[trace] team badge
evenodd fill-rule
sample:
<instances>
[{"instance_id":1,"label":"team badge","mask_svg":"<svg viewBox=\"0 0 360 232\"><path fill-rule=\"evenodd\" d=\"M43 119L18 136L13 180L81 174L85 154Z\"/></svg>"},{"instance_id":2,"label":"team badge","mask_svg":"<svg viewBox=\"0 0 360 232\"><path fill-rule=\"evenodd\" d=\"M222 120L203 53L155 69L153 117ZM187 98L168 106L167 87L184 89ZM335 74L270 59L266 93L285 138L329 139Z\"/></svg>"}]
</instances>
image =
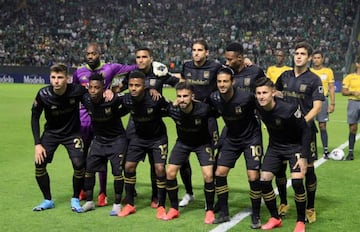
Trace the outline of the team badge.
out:
<instances>
[{"instance_id":1,"label":"team badge","mask_svg":"<svg viewBox=\"0 0 360 232\"><path fill-rule=\"evenodd\" d=\"M52 110L57 109L57 106L53 105L50 107Z\"/></svg>"},{"instance_id":2,"label":"team badge","mask_svg":"<svg viewBox=\"0 0 360 232\"><path fill-rule=\"evenodd\" d=\"M191 72L190 72L186 74L186 77L191 78L192 74L191 76Z\"/></svg>"},{"instance_id":3,"label":"team badge","mask_svg":"<svg viewBox=\"0 0 360 232\"><path fill-rule=\"evenodd\" d=\"M287 84L285 83L283 86L283 88L287 88Z\"/></svg>"},{"instance_id":4,"label":"team badge","mask_svg":"<svg viewBox=\"0 0 360 232\"><path fill-rule=\"evenodd\" d=\"M75 104L76 102L74 98L71 98L69 101L70 104Z\"/></svg>"},{"instance_id":5,"label":"team badge","mask_svg":"<svg viewBox=\"0 0 360 232\"><path fill-rule=\"evenodd\" d=\"M147 114L149 114L153 113L153 108L147 108Z\"/></svg>"},{"instance_id":6,"label":"team badge","mask_svg":"<svg viewBox=\"0 0 360 232\"><path fill-rule=\"evenodd\" d=\"M156 82L156 79L150 79L149 85L151 86L155 86Z\"/></svg>"},{"instance_id":7,"label":"team badge","mask_svg":"<svg viewBox=\"0 0 360 232\"><path fill-rule=\"evenodd\" d=\"M242 112L241 106L237 106L236 108L235 106L235 113L237 114L241 114Z\"/></svg>"},{"instance_id":8,"label":"team badge","mask_svg":"<svg viewBox=\"0 0 360 232\"><path fill-rule=\"evenodd\" d=\"M210 71L204 71L203 76L206 80L207 79L210 77Z\"/></svg>"},{"instance_id":9,"label":"team badge","mask_svg":"<svg viewBox=\"0 0 360 232\"><path fill-rule=\"evenodd\" d=\"M300 87L300 92L305 92L307 88L307 85L303 84L301 84Z\"/></svg>"},{"instance_id":10,"label":"team badge","mask_svg":"<svg viewBox=\"0 0 360 232\"><path fill-rule=\"evenodd\" d=\"M106 116L107 115L111 114L111 107L108 107L104 109L105 111Z\"/></svg>"},{"instance_id":11,"label":"team badge","mask_svg":"<svg viewBox=\"0 0 360 232\"><path fill-rule=\"evenodd\" d=\"M201 119L195 119L195 125L200 125L201 123Z\"/></svg>"},{"instance_id":12,"label":"team badge","mask_svg":"<svg viewBox=\"0 0 360 232\"><path fill-rule=\"evenodd\" d=\"M249 78L244 78L244 86L250 86L251 79Z\"/></svg>"},{"instance_id":13,"label":"team badge","mask_svg":"<svg viewBox=\"0 0 360 232\"><path fill-rule=\"evenodd\" d=\"M275 124L276 126L280 126L281 124L281 120L282 119L279 118L275 119Z\"/></svg>"}]
</instances>

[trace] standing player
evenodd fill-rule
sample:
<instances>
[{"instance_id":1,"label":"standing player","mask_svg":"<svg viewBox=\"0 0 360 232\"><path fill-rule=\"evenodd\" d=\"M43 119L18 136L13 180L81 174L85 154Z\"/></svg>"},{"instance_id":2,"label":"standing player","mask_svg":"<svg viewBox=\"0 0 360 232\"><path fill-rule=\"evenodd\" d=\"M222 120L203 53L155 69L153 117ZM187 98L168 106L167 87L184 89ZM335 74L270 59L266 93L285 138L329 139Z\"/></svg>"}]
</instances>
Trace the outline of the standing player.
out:
<instances>
[{"instance_id":1,"label":"standing player","mask_svg":"<svg viewBox=\"0 0 360 232\"><path fill-rule=\"evenodd\" d=\"M285 65L285 52L282 50L276 50L275 53L276 60L276 64L268 67L266 73L266 75L275 84L278 78L284 71L291 70L292 68L288 66Z\"/></svg>"},{"instance_id":2,"label":"standing player","mask_svg":"<svg viewBox=\"0 0 360 232\"><path fill-rule=\"evenodd\" d=\"M38 185L44 197L44 201L39 205L33 208L34 211L39 211L54 208L55 206L51 196L49 175L46 168L48 163L52 162L55 151L60 144L66 148L72 163L74 172L73 177L73 195L71 199L71 207L73 211L77 211L81 210L80 203L78 197L84 183L85 163L83 151L83 144L80 131L79 103L86 92L86 89L80 85L68 84L68 75L66 65L62 64L56 64L50 67L50 85L39 90L32 106L31 126L35 144L35 172ZM45 112L45 119L46 121L42 135L40 137L40 117L43 111Z\"/></svg>"},{"instance_id":3,"label":"standing player","mask_svg":"<svg viewBox=\"0 0 360 232\"><path fill-rule=\"evenodd\" d=\"M309 143L307 156L308 160L308 164L305 179L307 194L307 198L306 217L309 223L312 223L316 221L315 203L315 196L317 185L317 179L315 173L314 162L317 158L316 127L314 120L317 114L321 111L322 101L324 100L324 96L322 84L320 78L309 70L308 65L312 57L313 48L306 42L301 42L295 45L294 60L294 70L286 71L282 73L276 83L276 89L281 92L285 101L300 105L300 108L305 117L305 119L311 128L311 142ZM281 169L277 176L286 180L286 176L285 169ZM286 190L286 181L281 182L277 181L277 183L283 183L277 186L280 191L285 188Z\"/></svg>"},{"instance_id":4,"label":"standing player","mask_svg":"<svg viewBox=\"0 0 360 232\"><path fill-rule=\"evenodd\" d=\"M154 100L150 94L149 90L145 86L145 73L138 71L133 71L129 76L129 82L128 86L130 93L125 94L124 99L124 105L131 113L135 131L129 142L125 166L125 178L126 204L118 214L119 217L124 217L136 212L134 201L134 193L136 181L136 170L138 163L144 159L147 153L153 156L156 175L156 180L158 192L157 196L158 198L157 218L162 219L165 213L166 179L165 165L167 157L168 141L166 131L166 127L162 119L163 110L166 108L168 103L162 97L158 100Z\"/></svg>"},{"instance_id":5,"label":"standing player","mask_svg":"<svg viewBox=\"0 0 360 232\"><path fill-rule=\"evenodd\" d=\"M139 71L145 74L145 87L149 89L150 93L154 100L158 100L161 95L163 91L163 87L166 83L168 85L174 86L178 83L180 79L174 76L169 73L167 68L164 64L154 61L152 53L150 49L146 47L138 48L135 53L136 57L136 63ZM150 164L151 180L152 185L151 206L153 208L157 208L158 204L156 181L156 176L152 153L148 156ZM130 117L126 131L128 139L132 139L132 136L135 132L134 124L132 118ZM125 78L123 82L119 84L119 91L122 91L126 89L128 84L128 78Z\"/></svg>"},{"instance_id":6,"label":"standing player","mask_svg":"<svg viewBox=\"0 0 360 232\"><path fill-rule=\"evenodd\" d=\"M115 96L111 101L106 102L103 96L105 89L103 75L96 73L89 77L89 93L84 96L83 104L91 118L94 137L90 146L89 153L87 157L84 188L86 192L86 202L82 207L82 213L96 208L93 201L93 189L95 185L95 172L105 171L108 161L110 161L114 178L115 201L109 216L117 216L117 214L121 209L121 199L123 190L124 180L122 173L122 167L127 147L127 140L121 118L127 111L123 110L122 102L119 96Z\"/></svg>"},{"instance_id":7,"label":"standing player","mask_svg":"<svg viewBox=\"0 0 360 232\"><path fill-rule=\"evenodd\" d=\"M329 68L323 66L324 61L324 57L322 52L318 50L313 53L312 61L313 65L310 70L318 76L320 77L323 86L325 99L322 104L321 112L316 116L317 121L319 126L321 139L323 147L324 157L326 159L328 159L329 152L328 149L328 136L326 126L329 119L329 113L334 113L335 103L335 95L334 76L333 71ZM330 103L329 105L328 98L330 96Z\"/></svg>"},{"instance_id":8,"label":"standing player","mask_svg":"<svg viewBox=\"0 0 360 232\"><path fill-rule=\"evenodd\" d=\"M73 83L78 83L82 85L87 87L89 83L89 78L92 74L97 73L101 74L104 78L105 82L105 88L109 89L113 79L116 75L129 72L136 69L137 65L129 65L117 64L105 63L101 62L100 58L101 54L101 49L99 44L95 43L89 43L86 49L86 65L78 68L73 75ZM93 133L91 129L91 120L85 108L81 105L80 110L81 130L84 143L84 153L87 154L89 146L93 136ZM102 172L99 172L99 181L100 189L98 197L98 206L103 206L107 205L106 188L107 171ZM81 199L85 198L81 193L80 197Z\"/></svg>"},{"instance_id":9,"label":"standing player","mask_svg":"<svg viewBox=\"0 0 360 232\"><path fill-rule=\"evenodd\" d=\"M260 228L267 230L277 227L281 227L282 223L276 207L276 197L272 185L272 180L274 176L278 171L282 165L284 160L289 162L293 189L295 194L294 198L297 210L297 221L295 227L294 232L301 232L305 231L305 218L306 196L305 188L303 182L306 170L306 158L305 156L308 142L310 138L310 131L298 105L285 102L281 99L275 97L275 92L274 83L268 78L265 77L258 80L256 84L256 96L258 104L259 113L268 130L269 136L269 144L262 163L261 179L262 193L265 203L271 215L271 217L267 223Z\"/></svg>"},{"instance_id":10,"label":"standing player","mask_svg":"<svg viewBox=\"0 0 360 232\"><path fill-rule=\"evenodd\" d=\"M255 84L256 80L260 78L266 76L263 70L257 66L253 65L248 67L245 62L243 46L240 43L234 42L228 45L225 50L225 54L226 64L234 70L234 87L237 88L237 91L243 92L249 95L255 95ZM261 202L261 190L259 178L259 169L255 166L248 166L248 170L251 169L249 178L248 178L250 186L250 197L252 204L252 228L259 228L261 224L259 218ZM259 146L262 150L262 143L258 144L257 145L257 141L248 141L254 145ZM258 128L255 128L256 132L254 135L259 136L262 142L261 130L259 135L257 133ZM221 139L226 133L227 126L222 132ZM247 156L246 152L250 152L245 150L244 149L245 159Z\"/></svg>"},{"instance_id":11,"label":"standing player","mask_svg":"<svg viewBox=\"0 0 360 232\"><path fill-rule=\"evenodd\" d=\"M163 219L166 220L170 220L179 217L178 186L176 176L183 163L188 161L191 152L195 152L200 164L204 181L204 189L206 208L206 213L204 221L205 224L212 224L214 220L214 214L213 210L215 190L213 179L213 152L211 144L212 137L212 133L209 133L210 108L207 104L193 100L194 88L188 81L177 83L176 88L176 106L169 105L168 114L175 122L178 136L172 151L167 168L167 190L171 204L171 207L167 214Z\"/></svg>"},{"instance_id":12,"label":"standing player","mask_svg":"<svg viewBox=\"0 0 360 232\"><path fill-rule=\"evenodd\" d=\"M259 172L261 163L262 151L262 140L260 123L255 115L256 104L253 92L242 91L238 88L235 88L235 81L233 69L226 67L219 69L217 76L217 91L211 94L211 104L222 117L225 123L227 130L222 132L222 144L217 160L217 164L215 174L215 181L216 191L218 198L218 205L220 208L219 216L215 219L214 223L222 223L230 220L228 203L229 191L227 177L231 168L234 168L236 162L243 152L246 162L247 174L250 187L250 195L252 207L252 219L251 228L256 229L261 227L260 217L261 189L259 178Z\"/></svg>"},{"instance_id":13,"label":"standing player","mask_svg":"<svg viewBox=\"0 0 360 232\"><path fill-rule=\"evenodd\" d=\"M342 92L343 96L348 96L349 102L348 100L347 113L347 121L349 125L349 134L348 138L349 142L349 152L345 160L354 160L354 149L356 138L357 131L358 127L360 107L360 55L355 61L356 68L355 72L348 75L343 79L342 88Z\"/></svg>"},{"instance_id":14,"label":"standing player","mask_svg":"<svg viewBox=\"0 0 360 232\"><path fill-rule=\"evenodd\" d=\"M192 45L192 61L185 62L181 73L181 77L186 80L194 86L194 96L196 100L203 102L208 102L208 99L211 93L216 90L216 75L217 71L221 66L221 64L211 60L208 60L209 50L209 46L205 40L200 39L194 41ZM186 193L182 199L179 204L180 207L184 207L194 200L194 196L193 191L191 178L192 178L190 162L185 162L182 166L180 170L181 177L186 189ZM214 146L217 145L218 136L217 123L215 119L210 119L213 121L209 123L210 130L214 132L212 136L214 140L212 143Z\"/></svg>"}]
</instances>

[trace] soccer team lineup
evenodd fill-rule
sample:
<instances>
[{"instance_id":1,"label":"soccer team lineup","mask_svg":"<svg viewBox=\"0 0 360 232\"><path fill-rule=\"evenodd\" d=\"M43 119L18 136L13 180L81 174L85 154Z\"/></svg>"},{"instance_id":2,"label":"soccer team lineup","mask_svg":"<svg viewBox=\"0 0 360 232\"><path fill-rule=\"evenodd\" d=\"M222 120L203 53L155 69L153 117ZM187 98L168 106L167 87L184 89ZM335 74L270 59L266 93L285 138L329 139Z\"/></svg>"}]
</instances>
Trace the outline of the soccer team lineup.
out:
<instances>
[{"instance_id":1,"label":"soccer team lineup","mask_svg":"<svg viewBox=\"0 0 360 232\"><path fill-rule=\"evenodd\" d=\"M181 220L180 209L192 204L195 199L192 181L192 170L200 170L202 174L205 209L199 220L205 224L221 224L230 222L229 199L235 193L229 192L228 175L240 158L244 160L248 184L251 225L252 229L269 230L283 226L283 220L289 209L286 180L290 178L296 212L293 231L298 232L305 231L306 224L316 222L316 197L317 181L314 163L319 158L350 161L354 159L353 151L356 139L358 117L356 113L360 101L360 90L357 85L360 74L360 57L355 60L356 71L342 79L342 95L349 98L347 121L349 125L349 153L345 156L342 149L329 150L326 126L330 115L335 109L335 83L333 71L324 65L324 54L305 41L295 44L293 48L293 67L286 66L284 62L285 52L279 48L275 53L276 64L264 71L245 56L243 45L238 42L230 42L224 49L225 64L209 59L209 47L206 40L198 39L191 44L192 59L183 63L181 72L176 75L168 71L168 67L154 58L150 47L138 47L135 52L135 64L106 63L101 60L102 50L100 44L90 41L85 50L85 65L78 67L73 74L68 73L68 67L60 62L50 66L50 84L39 89L32 106L31 117L31 128L35 146L35 178L43 199L32 210L36 212L53 209L55 205L50 187L50 174L46 168L52 161L59 145L65 147L73 168L71 208L74 213L90 213L98 207L112 205L109 216L124 218L140 213L136 207L137 166L142 162L150 162L151 184L150 207L154 209L154 220ZM165 117L171 119L176 127L176 143L169 148ZM174 88L176 95L172 101L163 96L164 85ZM260 209L263 201L268 211L268 218L260 220ZM113 199L108 199L106 190L108 184L114 192ZM267 147L263 145L263 127L268 133ZM321 139L322 150L317 150L317 132ZM94 196L96 178L99 184L99 194ZM185 196L179 198L179 188L185 188ZM195 155L198 162L189 162L190 154ZM223 128L218 125L218 119L224 120ZM114 178L107 181L108 171ZM272 185L276 182L278 197ZM43 113L45 118L43 125L41 119ZM127 115L128 121L121 119Z\"/></svg>"}]
</instances>

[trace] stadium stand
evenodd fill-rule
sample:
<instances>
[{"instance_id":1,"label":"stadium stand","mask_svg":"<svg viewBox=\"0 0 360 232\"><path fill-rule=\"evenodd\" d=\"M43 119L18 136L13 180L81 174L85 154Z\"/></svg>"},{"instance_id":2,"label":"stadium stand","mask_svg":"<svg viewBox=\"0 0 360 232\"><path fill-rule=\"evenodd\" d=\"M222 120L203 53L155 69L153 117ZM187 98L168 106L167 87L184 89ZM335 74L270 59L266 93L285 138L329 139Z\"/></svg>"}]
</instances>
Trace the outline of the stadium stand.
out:
<instances>
[{"instance_id":1,"label":"stadium stand","mask_svg":"<svg viewBox=\"0 0 360 232\"><path fill-rule=\"evenodd\" d=\"M289 0L184 0L180 1L162 0L124 0L120 1L104 0L100 1L92 0L82 1L66 0L43 1L39 0L0 0L1 13L0 18L0 65L21 65L48 66L55 62L65 62L74 68L83 62L83 50L89 41L96 41L102 44L104 52L104 60L110 62L133 63L135 48L142 46L153 48L156 59L170 65L172 71L177 71L181 66L183 60L191 57L190 45L193 39L202 37L210 43L211 58L223 61L223 50L226 44L233 40L241 41L244 45L247 55L264 69L274 61L272 55L274 48L281 48L289 52L288 65L291 65L290 57L294 43L306 39L317 49L321 49L327 57L325 64L331 67L337 72L344 71L345 53L350 45L350 38L359 0L336 1L332 0L295 1Z\"/></svg>"}]
</instances>

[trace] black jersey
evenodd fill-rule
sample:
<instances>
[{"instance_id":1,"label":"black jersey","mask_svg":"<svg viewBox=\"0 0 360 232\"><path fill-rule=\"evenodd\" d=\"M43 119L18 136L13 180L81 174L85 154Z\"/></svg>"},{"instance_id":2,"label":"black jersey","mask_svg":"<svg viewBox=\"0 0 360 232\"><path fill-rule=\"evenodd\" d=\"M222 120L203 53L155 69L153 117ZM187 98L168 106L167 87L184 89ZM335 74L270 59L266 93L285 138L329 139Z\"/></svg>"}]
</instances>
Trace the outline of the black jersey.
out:
<instances>
[{"instance_id":1,"label":"black jersey","mask_svg":"<svg viewBox=\"0 0 360 232\"><path fill-rule=\"evenodd\" d=\"M315 74L308 70L297 77L296 78L293 70L289 70L282 73L278 79L276 83L276 90L282 91L285 101L300 105L301 111L305 116L313 107L313 101L319 100L324 101L325 100L321 79Z\"/></svg>"},{"instance_id":2,"label":"black jersey","mask_svg":"<svg viewBox=\"0 0 360 232\"><path fill-rule=\"evenodd\" d=\"M280 154L289 154L298 152L306 148L310 140L310 129L300 109L299 105L286 102L283 100L278 98L274 98L276 103L274 108L269 111L265 111L262 107L258 106L259 111L258 111L262 121L263 121L267 128L269 135L269 147L270 147Z\"/></svg>"},{"instance_id":3,"label":"black jersey","mask_svg":"<svg viewBox=\"0 0 360 232\"><path fill-rule=\"evenodd\" d=\"M80 85L74 84L67 84L66 92L62 95L58 95L54 93L52 85L47 86L40 89L37 94L32 107L32 112L31 123L35 144L40 144L40 124L39 120L41 115L44 110L45 114L46 123L45 121L44 131L62 136L68 136L80 130L79 104L83 96L87 91L85 88Z\"/></svg>"},{"instance_id":4,"label":"black jersey","mask_svg":"<svg viewBox=\"0 0 360 232\"><path fill-rule=\"evenodd\" d=\"M121 135L125 135L125 130L121 118L123 116L129 111L123 108L121 96L115 95L111 101L107 102L103 99L101 102L97 103L92 102L89 94L85 94L84 97L83 104L87 110L91 118L93 130L95 136L99 136L107 138L114 138Z\"/></svg>"},{"instance_id":5,"label":"black jersey","mask_svg":"<svg viewBox=\"0 0 360 232\"><path fill-rule=\"evenodd\" d=\"M260 132L260 126L258 121L255 115L256 105L255 99L254 95L246 92L241 91L237 88L234 87L234 94L232 98L227 102L222 98L220 93L217 91L211 94L210 104L214 107L218 114L218 116L222 116L223 119L228 130L226 136L237 139L240 138L244 139L251 138L256 131Z\"/></svg>"},{"instance_id":6,"label":"black jersey","mask_svg":"<svg viewBox=\"0 0 360 232\"><path fill-rule=\"evenodd\" d=\"M193 84L194 88L195 99L202 101L207 101L211 93L217 89L216 81L217 79L217 72L222 65L220 63L213 61L208 60L200 67L196 66L193 61L184 62L182 71L181 76L188 81Z\"/></svg>"},{"instance_id":7,"label":"black jersey","mask_svg":"<svg viewBox=\"0 0 360 232\"><path fill-rule=\"evenodd\" d=\"M248 66L243 68L239 73L235 73L234 78L235 82L234 86L238 88L240 91L247 92L255 93L255 83L258 78L266 76L263 70L257 66L253 65L252 66Z\"/></svg>"},{"instance_id":8,"label":"black jersey","mask_svg":"<svg viewBox=\"0 0 360 232\"><path fill-rule=\"evenodd\" d=\"M145 93L143 99L137 101L128 93L124 95L124 99L123 103L125 107L129 110L132 118L134 122L135 130L135 134L141 138L146 139L151 139L158 138L166 134L166 127L162 119L162 115L163 116L169 103L162 97L158 100L153 100L150 94L148 89L145 89Z\"/></svg>"},{"instance_id":9,"label":"black jersey","mask_svg":"<svg viewBox=\"0 0 360 232\"><path fill-rule=\"evenodd\" d=\"M211 143L211 136L209 132L209 125L208 121L210 117L210 108L208 104L200 102L193 101L193 110L189 113L184 113L179 107L175 107L169 104L168 111L168 116L172 118L176 125L178 140L184 144L190 146L198 146Z\"/></svg>"},{"instance_id":10,"label":"black jersey","mask_svg":"<svg viewBox=\"0 0 360 232\"><path fill-rule=\"evenodd\" d=\"M158 91L161 95L163 91L163 87L166 83L166 85L175 86L180 80L180 79L168 72L161 75L156 75L154 72L153 64L152 63L151 67L147 73L143 73L145 74L145 86L150 89L154 89ZM128 76L123 80L123 85L127 87L128 83ZM144 70L137 70L141 72Z\"/></svg>"}]
</instances>

